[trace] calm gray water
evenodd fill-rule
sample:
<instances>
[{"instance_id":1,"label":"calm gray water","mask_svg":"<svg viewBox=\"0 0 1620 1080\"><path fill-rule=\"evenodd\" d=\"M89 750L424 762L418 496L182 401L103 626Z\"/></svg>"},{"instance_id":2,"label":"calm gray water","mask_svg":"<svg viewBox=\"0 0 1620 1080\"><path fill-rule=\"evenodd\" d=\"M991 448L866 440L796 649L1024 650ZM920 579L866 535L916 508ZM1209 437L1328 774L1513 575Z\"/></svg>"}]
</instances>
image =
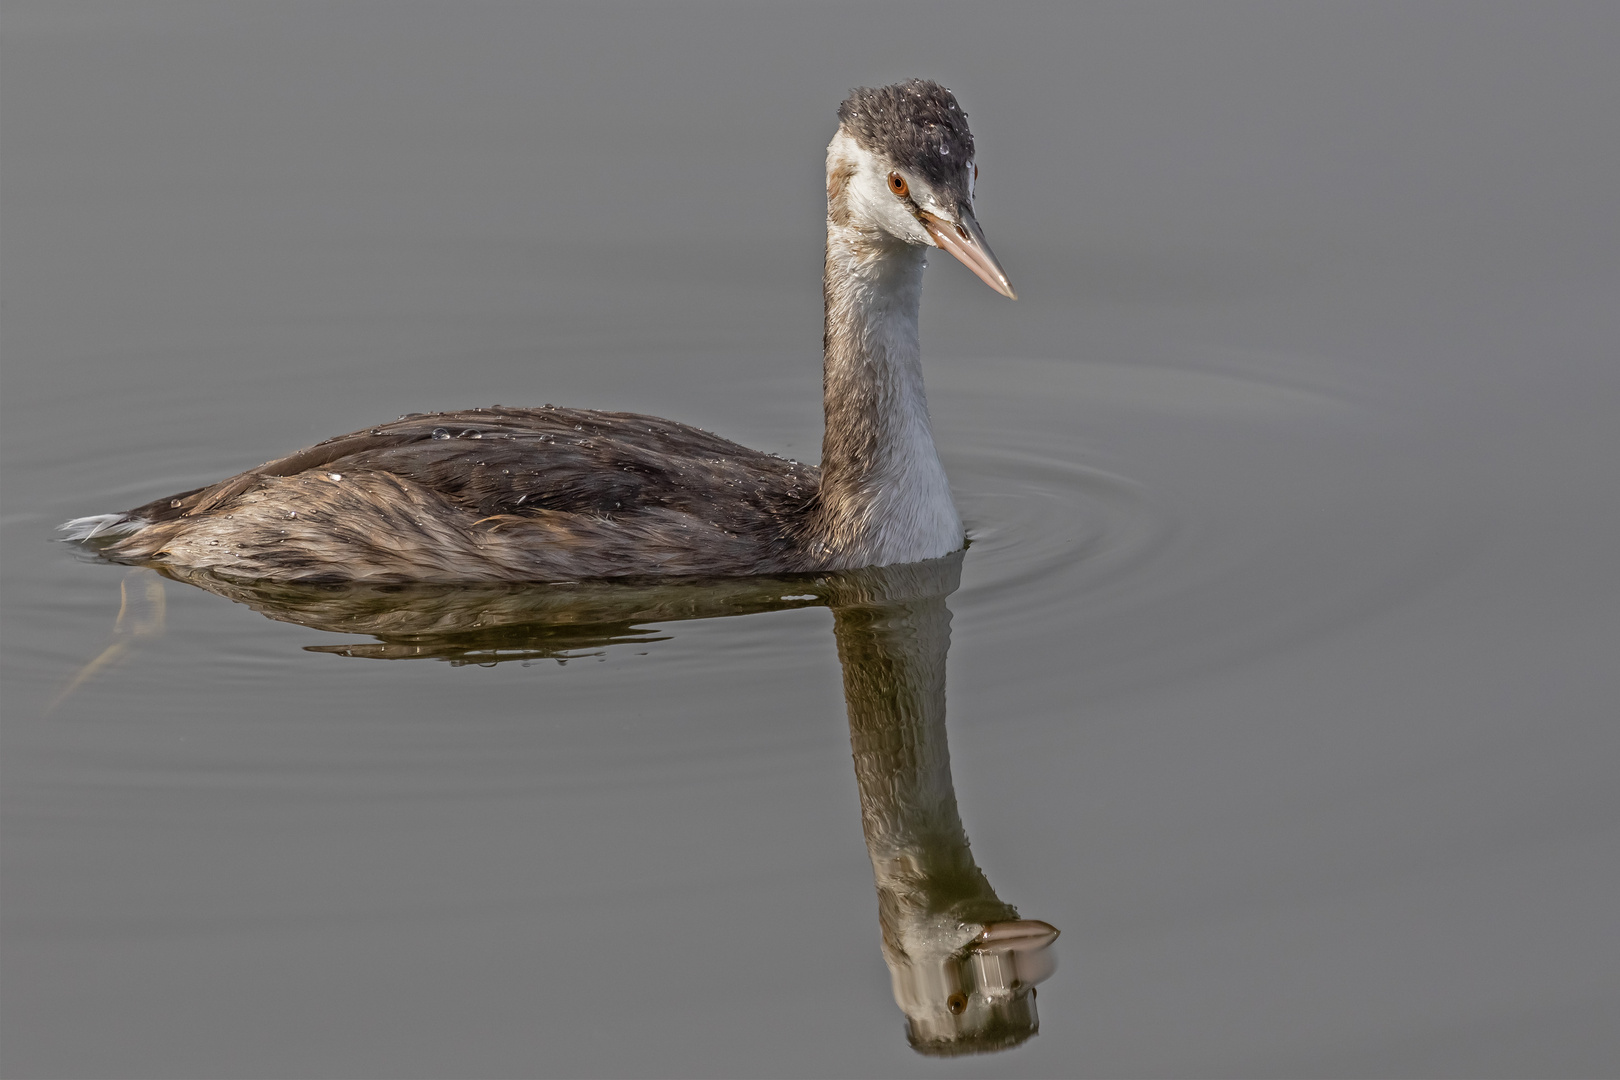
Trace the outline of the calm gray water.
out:
<instances>
[{"instance_id":1,"label":"calm gray water","mask_svg":"<svg viewBox=\"0 0 1620 1080\"><path fill-rule=\"evenodd\" d=\"M1620 179L1620 9L1611 4L885 6L8 4L0 23L4 467L3 1058L6 1076L1119 1075L1617 1075L1620 1065ZM846 88L920 73L956 88L980 139L979 217L1023 297L1009 304L948 260L930 268L922 328L935 430L974 542L952 577L873 615L839 581L602 600L612 615L559 631L584 600L503 596L233 598L88 560L50 538L61 519L130 506L410 410L543 402L656 412L800 459L818 454L822 152ZM874 825L886 785L911 784L955 818L996 901L1061 929L1033 1038L1001 1054L938 1060L912 1051L887 964L872 857L923 842L917 822ZM869 674L892 660L923 769L906 780L867 739L887 721Z\"/></svg>"}]
</instances>

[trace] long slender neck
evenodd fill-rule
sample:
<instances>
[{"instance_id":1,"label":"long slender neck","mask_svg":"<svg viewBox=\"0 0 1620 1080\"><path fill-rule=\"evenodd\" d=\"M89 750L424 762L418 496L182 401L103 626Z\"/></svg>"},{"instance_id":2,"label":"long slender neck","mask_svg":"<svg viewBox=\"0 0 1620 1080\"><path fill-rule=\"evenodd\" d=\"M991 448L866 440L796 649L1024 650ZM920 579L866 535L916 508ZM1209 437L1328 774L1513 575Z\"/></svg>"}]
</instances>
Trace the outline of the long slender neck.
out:
<instances>
[{"instance_id":1,"label":"long slender neck","mask_svg":"<svg viewBox=\"0 0 1620 1080\"><path fill-rule=\"evenodd\" d=\"M932 437L920 362L918 319L926 248L905 243L882 232L850 222L848 213L830 203L825 268L824 406L825 414L820 505L814 531L824 567L835 568L881 565L940 557L962 547L963 532Z\"/></svg>"}]
</instances>

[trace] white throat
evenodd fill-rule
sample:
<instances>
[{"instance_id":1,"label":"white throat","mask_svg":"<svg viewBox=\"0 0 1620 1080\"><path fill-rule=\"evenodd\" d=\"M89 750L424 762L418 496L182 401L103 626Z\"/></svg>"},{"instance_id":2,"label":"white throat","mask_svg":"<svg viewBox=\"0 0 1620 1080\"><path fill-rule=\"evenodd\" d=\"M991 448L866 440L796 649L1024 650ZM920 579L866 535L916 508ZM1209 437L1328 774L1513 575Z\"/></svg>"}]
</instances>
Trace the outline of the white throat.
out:
<instances>
[{"instance_id":1,"label":"white throat","mask_svg":"<svg viewBox=\"0 0 1620 1080\"><path fill-rule=\"evenodd\" d=\"M824 286L826 310L824 380L826 423L822 455L821 517L817 540L826 546L826 565L836 568L894 564L939 557L962 548L963 531L932 436L920 361L918 318L927 247L901 240L872 223L860 211L856 188L870 164L851 154L865 155L842 130L829 149L829 211Z\"/></svg>"}]
</instances>

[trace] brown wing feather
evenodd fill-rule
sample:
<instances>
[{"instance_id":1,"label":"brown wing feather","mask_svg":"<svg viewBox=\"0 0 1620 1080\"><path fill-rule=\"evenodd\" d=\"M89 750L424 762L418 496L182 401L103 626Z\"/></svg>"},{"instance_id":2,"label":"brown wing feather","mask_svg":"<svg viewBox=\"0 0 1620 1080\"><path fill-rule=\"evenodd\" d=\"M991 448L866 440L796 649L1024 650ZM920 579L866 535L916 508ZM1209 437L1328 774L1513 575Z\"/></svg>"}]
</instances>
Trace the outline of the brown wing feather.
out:
<instances>
[{"instance_id":1,"label":"brown wing feather","mask_svg":"<svg viewBox=\"0 0 1620 1080\"><path fill-rule=\"evenodd\" d=\"M156 559L279 580L326 578L414 579L522 579L650 573L749 573L806 569L799 541L820 480L817 469L747 448L687 425L645 415L568 409L492 409L413 415L383 426L340 436L209 486L156 501L131 512L152 524L106 549L117 558Z\"/></svg>"}]
</instances>

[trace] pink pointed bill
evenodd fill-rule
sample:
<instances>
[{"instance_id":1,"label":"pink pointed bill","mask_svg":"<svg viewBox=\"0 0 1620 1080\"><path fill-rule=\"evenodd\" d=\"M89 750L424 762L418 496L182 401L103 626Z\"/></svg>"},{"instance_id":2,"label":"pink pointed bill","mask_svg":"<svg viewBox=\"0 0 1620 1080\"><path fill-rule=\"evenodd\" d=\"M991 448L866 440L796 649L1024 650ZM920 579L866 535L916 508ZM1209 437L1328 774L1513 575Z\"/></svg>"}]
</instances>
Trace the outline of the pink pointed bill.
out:
<instances>
[{"instance_id":1,"label":"pink pointed bill","mask_svg":"<svg viewBox=\"0 0 1620 1080\"><path fill-rule=\"evenodd\" d=\"M960 222L953 222L925 211L919 214L920 220L939 247L956 257L996 292L1011 299L1017 298L1006 274L990 249L973 215L963 210Z\"/></svg>"}]
</instances>

